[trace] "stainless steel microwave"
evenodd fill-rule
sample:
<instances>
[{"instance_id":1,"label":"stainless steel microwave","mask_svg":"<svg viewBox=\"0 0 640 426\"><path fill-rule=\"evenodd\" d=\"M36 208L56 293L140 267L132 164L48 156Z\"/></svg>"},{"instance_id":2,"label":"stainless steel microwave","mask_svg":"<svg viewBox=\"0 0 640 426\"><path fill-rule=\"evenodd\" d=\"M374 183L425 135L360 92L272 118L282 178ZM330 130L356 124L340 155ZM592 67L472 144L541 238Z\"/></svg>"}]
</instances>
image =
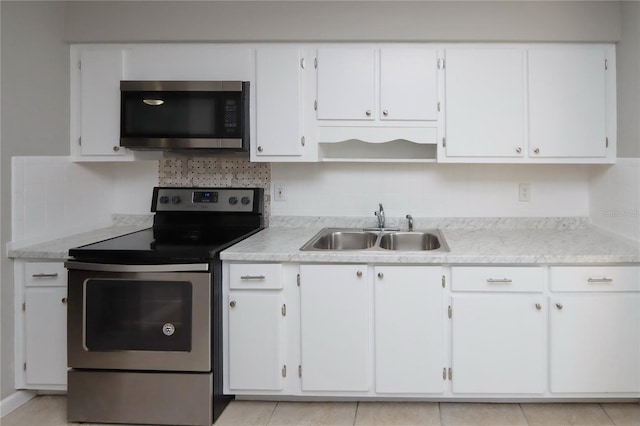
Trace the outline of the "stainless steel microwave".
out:
<instances>
[{"instance_id":1,"label":"stainless steel microwave","mask_svg":"<svg viewBox=\"0 0 640 426\"><path fill-rule=\"evenodd\" d=\"M132 149L144 150L180 150L249 151L249 82L243 81L120 81L121 99L120 146Z\"/></svg>"}]
</instances>

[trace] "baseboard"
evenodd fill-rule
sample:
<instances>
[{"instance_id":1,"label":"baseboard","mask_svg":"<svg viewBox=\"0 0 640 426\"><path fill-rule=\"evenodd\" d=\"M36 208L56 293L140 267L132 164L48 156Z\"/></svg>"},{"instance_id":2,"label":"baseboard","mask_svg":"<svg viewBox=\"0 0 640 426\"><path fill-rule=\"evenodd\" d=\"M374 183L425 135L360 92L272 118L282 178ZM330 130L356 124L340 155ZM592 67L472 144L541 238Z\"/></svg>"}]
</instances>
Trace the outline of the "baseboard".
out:
<instances>
[{"instance_id":1,"label":"baseboard","mask_svg":"<svg viewBox=\"0 0 640 426\"><path fill-rule=\"evenodd\" d=\"M0 418L7 415L27 402L37 395L37 391L20 390L16 391L16 392L1 400L0 401Z\"/></svg>"}]
</instances>

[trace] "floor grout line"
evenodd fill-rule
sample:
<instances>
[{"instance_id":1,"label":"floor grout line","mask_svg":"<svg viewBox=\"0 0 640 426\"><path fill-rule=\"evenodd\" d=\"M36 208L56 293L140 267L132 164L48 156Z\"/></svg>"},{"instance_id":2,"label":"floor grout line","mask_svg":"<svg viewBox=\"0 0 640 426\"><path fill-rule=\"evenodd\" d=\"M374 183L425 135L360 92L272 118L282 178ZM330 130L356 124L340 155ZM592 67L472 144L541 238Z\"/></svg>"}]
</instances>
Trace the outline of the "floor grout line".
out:
<instances>
[{"instance_id":1,"label":"floor grout line","mask_svg":"<svg viewBox=\"0 0 640 426\"><path fill-rule=\"evenodd\" d=\"M611 417L606 409L602 404L603 403L598 403L598 404L602 410L603 410L607 417L611 420L611 424L614 425L616 425L615 420Z\"/></svg>"},{"instance_id":2,"label":"floor grout line","mask_svg":"<svg viewBox=\"0 0 640 426\"><path fill-rule=\"evenodd\" d=\"M358 413L360 402L361 401L356 401L356 408L354 417L353 422L353 426L357 425L356 424Z\"/></svg>"},{"instance_id":3,"label":"floor grout line","mask_svg":"<svg viewBox=\"0 0 640 426\"><path fill-rule=\"evenodd\" d=\"M524 410L521 403L518 403L518 405L520 409L527 424L528 425L530 425L530 423L525 411Z\"/></svg>"},{"instance_id":4,"label":"floor grout line","mask_svg":"<svg viewBox=\"0 0 640 426\"><path fill-rule=\"evenodd\" d=\"M280 402L278 401L277 400L271 412L268 420L267 421L266 426L270 425L274 414Z\"/></svg>"}]
</instances>

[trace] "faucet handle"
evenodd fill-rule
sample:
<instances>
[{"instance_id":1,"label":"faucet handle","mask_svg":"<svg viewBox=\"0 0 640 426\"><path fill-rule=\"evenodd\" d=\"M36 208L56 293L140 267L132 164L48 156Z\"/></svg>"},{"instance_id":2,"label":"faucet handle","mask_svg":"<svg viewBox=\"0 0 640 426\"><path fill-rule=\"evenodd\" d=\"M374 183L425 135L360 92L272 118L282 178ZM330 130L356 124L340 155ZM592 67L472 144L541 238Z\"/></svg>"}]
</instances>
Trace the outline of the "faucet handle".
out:
<instances>
[{"instance_id":1,"label":"faucet handle","mask_svg":"<svg viewBox=\"0 0 640 426\"><path fill-rule=\"evenodd\" d=\"M407 213L406 218L408 221L408 229L410 232L413 231L413 218L409 213L408 215Z\"/></svg>"}]
</instances>

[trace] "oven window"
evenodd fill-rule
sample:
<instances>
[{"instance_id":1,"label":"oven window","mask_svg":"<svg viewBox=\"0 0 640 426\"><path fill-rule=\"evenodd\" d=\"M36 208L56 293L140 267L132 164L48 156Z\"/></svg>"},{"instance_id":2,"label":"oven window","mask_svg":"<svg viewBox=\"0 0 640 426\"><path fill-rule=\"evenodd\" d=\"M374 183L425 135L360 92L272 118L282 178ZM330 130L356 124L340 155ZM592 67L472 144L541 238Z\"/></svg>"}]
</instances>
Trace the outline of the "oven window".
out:
<instances>
[{"instance_id":1,"label":"oven window","mask_svg":"<svg viewBox=\"0 0 640 426\"><path fill-rule=\"evenodd\" d=\"M109 351L130 350L153 351L191 351L192 286L190 282L176 281L113 280L105 279L89 279L85 285L85 343L89 351Z\"/></svg>"}]
</instances>

